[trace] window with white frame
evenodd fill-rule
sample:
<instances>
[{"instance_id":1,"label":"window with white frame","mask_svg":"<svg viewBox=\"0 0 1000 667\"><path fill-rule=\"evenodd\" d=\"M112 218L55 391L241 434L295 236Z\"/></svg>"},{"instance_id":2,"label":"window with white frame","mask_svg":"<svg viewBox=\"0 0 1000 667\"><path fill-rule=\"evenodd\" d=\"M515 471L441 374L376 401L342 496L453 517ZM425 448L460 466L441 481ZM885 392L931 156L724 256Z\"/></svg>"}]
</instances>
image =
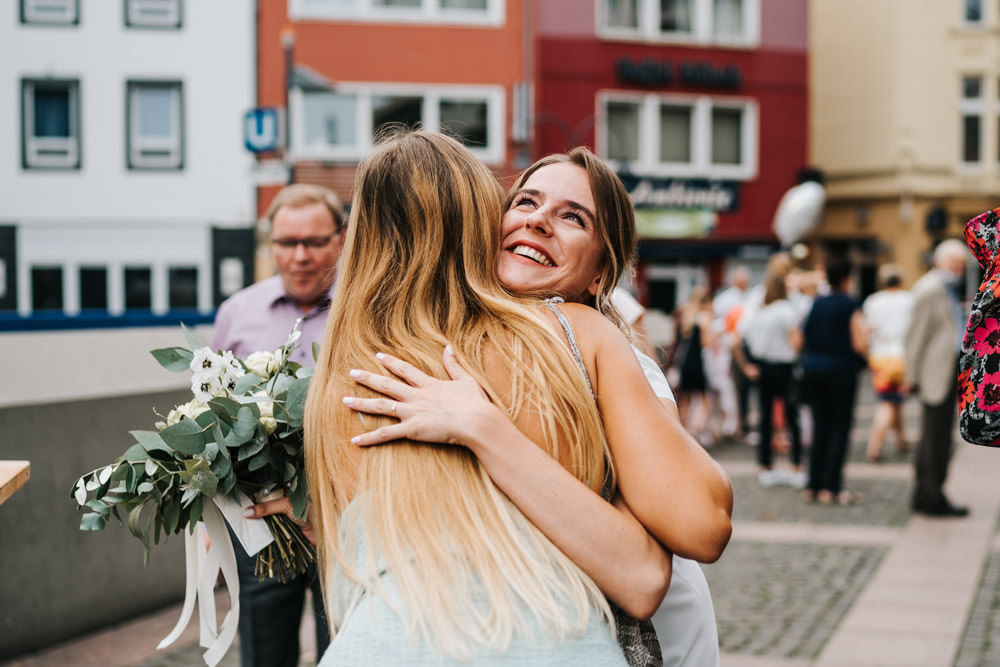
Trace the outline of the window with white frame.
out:
<instances>
[{"instance_id":1,"label":"window with white frame","mask_svg":"<svg viewBox=\"0 0 1000 667\"><path fill-rule=\"evenodd\" d=\"M963 0L963 22L969 26L981 26L984 20L983 11L983 4L982 0Z\"/></svg>"},{"instance_id":2,"label":"window with white frame","mask_svg":"<svg viewBox=\"0 0 1000 667\"><path fill-rule=\"evenodd\" d=\"M985 99L983 93L983 81L981 76L964 76L961 82L960 117L960 161L966 165L975 165L981 163L983 117L985 110Z\"/></svg>"},{"instance_id":3,"label":"window with white frame","mask_svg":"<svg viewBox=\"0 0 1000 667\"><path fill-rule=\"evenodd\" d=\"M181 27L181 0L126 0L125 24L130 27L177 28Z\"/></svg>"},{"instance_id":4,"label":"window with white frame","mask_svg":"<svg viewBox=\"0 0 1000 667\"><path fill-rule=\"evenodd\" d=\"M603 157L620 169L627 168L638 173L667 176L695 176L712 178L747 179L754 177L757 170L757 108L754 102L730 99L673 95L648 95L606 94L599 98L598 125L598 150Z\"/></svg>"},{"instance_id":5,"label":"window with white frame","mask_svg":"<svg viewBox=\"0 0 1000 667\"><path fill-rule=\"evenodd\" d=\"M22 23L59 24L67 24L74 25L79 23L79 0L21 0L20 5Z\"/></svg>"},{"instance_id":6,"label":"window with white frame","mask_svg":"<svg viewBox=\"0 0 1000 667\"><path fill-rule=\"evenodd\" d=\"M688 42L729 45L754 45L759 41L760 25L760 0L597 0L597 31L601 37L611 39L635 39L670 42Z\"/></svg>"},{"instance_id":7,"label":"window with white frame","mask_svg":"<svg viewBox=\"0 0 1000 667\"><path fill-rule=\"evenodd\" d=\"M293 20L349 20L363 22L400 22L484 25L502 25L504 21L506 0L289 0L289 18Z\"/></svg>"},{"instance_id":8,"label":"window with white frame","mask_svg":"<svg viewBox=\"0 0 1000 667\"><path fill-rule=\"evenodd\" d=\"M25 168L80 168L79 83L75 80L22 80L22 163Z\"/></svg>"},{"instance_id":9,"label":"window with white frame","mask_svg":"<svg viewBox=\"0 0 1000 667\"><path fill-rule=\"evenodd\" d=\"M374 84L354 86L338 86L338 91L305 91L297 89L292 91L293 125L293 152L297 158L358 160L371 150L374 139L385 126L398 125L448 133L461 141L478 157L488 163L502 163L504 143L502 122L504 93L501 87L458 87L418 88Z\"/></svg>"},{"instance_id":10,"label":"window with white frame","mask_svg":"<svg viewBox=\"0 0 1000 667\"><path fill-rule=\"evenodd\" d=\"M127 155L128 167L134 169L183 169L184 128L182 84L176 81L165 82L157 81L128 81L127 86Z\"/></svg>"}]
</instances>

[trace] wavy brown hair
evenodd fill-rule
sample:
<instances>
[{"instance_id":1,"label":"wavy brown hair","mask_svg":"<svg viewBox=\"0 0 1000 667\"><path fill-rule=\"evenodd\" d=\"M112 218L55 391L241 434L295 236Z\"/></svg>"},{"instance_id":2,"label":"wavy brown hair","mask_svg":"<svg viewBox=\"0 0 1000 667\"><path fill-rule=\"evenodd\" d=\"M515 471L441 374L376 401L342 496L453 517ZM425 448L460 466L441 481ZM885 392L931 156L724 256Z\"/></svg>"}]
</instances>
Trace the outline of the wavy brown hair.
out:
<instances>
[{"instance_id":1,"label":"wavy brown hair","mask_svg":"<svg viewBox=\"0 0 1000 667\"><path fill-rule=\"evenodd\" d=\"M496 486L473 454L463 447L407 443L360 449L348 439L390 421L387 417L360 416L341 404L343 395L373 395L349 379L348 371L357 367L377 371L374 354L387 351L444 380L442 356L447 343L496 404L578 478L598 493L609 469L607 446L597 408L565 343L537 301L512 298L499 285L496 266L502 193L494 176L457 141L436 133L412 132L388 139L359 167L336 290L306 408L306 456L313 515L330 624L335 628L353 602L341 594L346 590L380 596L400 612L413 637L428 640L448 655L467 658L479 645L502 651L512 637L539 626L551 640L581 632L595 606L611 621L606 601L592 581L530 524ZM403 607L392 603L378 576L388 567Z\"/></svg>"}]
</instances>

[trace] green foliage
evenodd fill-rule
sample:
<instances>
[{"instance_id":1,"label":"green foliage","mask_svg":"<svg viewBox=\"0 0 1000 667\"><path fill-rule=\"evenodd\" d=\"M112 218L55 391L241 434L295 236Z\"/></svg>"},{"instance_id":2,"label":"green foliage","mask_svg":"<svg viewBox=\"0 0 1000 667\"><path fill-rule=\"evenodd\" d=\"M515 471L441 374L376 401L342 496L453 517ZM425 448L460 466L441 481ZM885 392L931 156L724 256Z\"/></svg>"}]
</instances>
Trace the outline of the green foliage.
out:
<instances>
[{"instance_id":1,"label":"green foliage","mask_svg":"<svg viewBox=\"0 0 1000 667\"><path fill-rule=\"evenodd\" d=\"M111 518L123 524L141 541L147 561L151 547L164 536L192 529L202 517L205 507L218 494L233 494L238 490L252 497L284 488L298 517L304 518L308 502L305 479L302 424L305 401L313 370L288 360L296 339L291 336L288 343L275 351L269 369L278 368L266 378L249 369L244 360L236 360L243 374L225 383L230 388L202 403L195 401L177 407L152 430L130 430L134 442L114 462L81 476L70 491L78 506L87 510L81 517L80 530L101 531ZM265 556L264 569L289 575L310 562L311 552L294 523L268 522L272 529L280 524L279 546ZM197 372L222 360L206 348L169 347L150 352L166 370ZM193 363L198 354L212 356L213 363ZM183 331L193 347L199 347L191 331ZM196 396L200 381L192 385Z\"/></svg>"},{"instance_id":2,"label":"green foliage","mask_svg":"<svg viewBox=\"0 0 1000 667\"><path fill-rule=\"evenodd\" d=\"M190 350L178 347L173 347L151 350L152 355L165 369L176 372L180 372L188 370L193 354Z\"/></svg>"}]
</instances>

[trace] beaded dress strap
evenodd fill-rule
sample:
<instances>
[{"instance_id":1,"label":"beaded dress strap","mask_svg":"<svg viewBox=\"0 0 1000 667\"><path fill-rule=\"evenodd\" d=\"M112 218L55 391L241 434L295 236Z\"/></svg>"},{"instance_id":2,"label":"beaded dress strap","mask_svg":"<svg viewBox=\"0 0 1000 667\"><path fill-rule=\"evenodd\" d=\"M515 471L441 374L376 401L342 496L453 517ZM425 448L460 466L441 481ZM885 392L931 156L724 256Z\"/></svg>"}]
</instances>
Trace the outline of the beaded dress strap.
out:
<instances>
[{"instance_id":1,"label":"beaded dress strap","mask_svg":"<svg viewBox=\"0 0 1000 667\"><path fill-rule=\"evenodd\" d=\"M575 334L569 321L563 313L559 310L558 305L564 302L564 298L556 296L545 299L544 303L554 314L565 332L573 355L582 373L591 396L596 397L589 379L589 375L578 346Z\"/></svg>"}]
</instances>

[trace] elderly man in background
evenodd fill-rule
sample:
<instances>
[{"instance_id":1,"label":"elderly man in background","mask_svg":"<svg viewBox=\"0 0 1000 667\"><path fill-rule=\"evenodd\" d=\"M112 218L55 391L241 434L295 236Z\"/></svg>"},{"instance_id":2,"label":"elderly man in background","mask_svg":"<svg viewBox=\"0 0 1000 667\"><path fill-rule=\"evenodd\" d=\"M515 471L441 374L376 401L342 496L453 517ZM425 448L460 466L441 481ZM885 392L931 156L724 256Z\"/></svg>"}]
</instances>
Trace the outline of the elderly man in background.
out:
<instances>
[{"instance_id":1,"label":"elderly man in background","mask_svg":"<svg viewBox=\"0 0 1000 667\"><path fill-rule=\"evenodd\" d=\"M215 350L232 350L237 356L244 357L257 350L271 350L285 343L296 320L302 318L300 328L302 336L290 359L304 365L313 366L312 343L322 338L345 230L343 207L333 191L315 185L295 184L284 188L276 195L265 215L271 222L270 242L277 275L245 288L228 298L218 309L211 346ZM312 589L317 639L317 658L323 654L330 640L318 581L314 571L284 584L270 578L260 582L254 572L253 558L247 555L238 540L234 541L240 583L240 607L239 630L242 667L295 667L299 661L299 629L307 587Z\"/></svg>"},{"instance_id":2,"label":"elderly man in background","mask_svg":"<svg viewBox=\"0 0 1000 667\"><path fill-rule=\"evenodd\" d=\"M942 242L934 250L931 270L916 282L911 291L913 298L910 322L904 339L906 384L910 393L918 396L922 406L921 433L915 460L915 486L912 504L914 511L930 516L945 517L963 517L969 514L968 508L953 505L945 495L943 489L953 448L952 435L956 410L957 363L966 315L961 303L960 287L969 254L964 244L954 238Z\"/></svg>"}]
</instances>

